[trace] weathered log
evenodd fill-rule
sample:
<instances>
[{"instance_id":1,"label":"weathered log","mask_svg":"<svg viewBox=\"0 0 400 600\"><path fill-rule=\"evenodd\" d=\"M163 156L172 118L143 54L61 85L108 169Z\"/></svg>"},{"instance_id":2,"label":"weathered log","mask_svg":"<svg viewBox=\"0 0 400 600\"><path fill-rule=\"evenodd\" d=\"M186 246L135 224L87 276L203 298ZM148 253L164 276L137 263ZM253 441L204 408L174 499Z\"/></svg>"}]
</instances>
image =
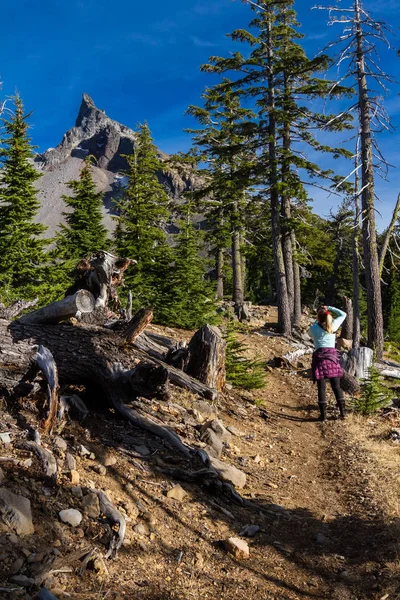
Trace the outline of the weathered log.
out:
<instances>
[{"instance_id":1,"label":"weathered log","mask_svg":"<svg viewBox=\"0 0 400 600\"><path fill-rule=\"evenodd\" d=\"M122 545L124 540L126 529L126 521L122 514L114 507L105 493L101 491L97 491L101 512L111 521L113 525L118 525L118 530L117 532L112 528L113 536L106 554L106 558L115 557L117 552Z\"/></svg>"},{"instance_id":2,"label":"weathered log","mask_svg":"<svg viewBox=\"0 0 400 600\"><path fill-rule=\"evenodd\" d=\"M214 388L218 391L222 391L225 385L225 352L226 344L219 329L206 324L194 334L188 346L187 362L185 372L212 388Z\"/></svg>"},{"instance_id":3,"label":"weathered log","mask_svg":"<svg viewBox=\"0 0 400 600\"><path fill-rule=\"evenodd\" d=\"M58 379L58 371L53 357L50 351L44 346L40 345L37 353L34 358L34 359L45 377L47 382L47 391L49 406L47 418L43 421L42 426L47 433L52 430L57 415L58 407L58 394L59 390Z\"/></svg>"},{"instance_id":4,"label":"weathered log","mask_svg":"<svg viewBox=\"0 0 400 600\"><path fill-rule=\"evenodd\" d=\"M21 323L32 324L58 323L69 318L73 317L78 313L91 313L95 307L95 301L93 295L89 292L85 290L80 290L73 295L65 297L64 299L52 303L35 311L22 316L20 320Z\"/></svg>"},{"instance_id":5,"label":"weathered log","mask_svg":"<svg viewBox=\"0 0 400 600\"><path fill-rule=\"evenodd\" d=\"M16 447L19 448L35 452L40 459L46 476L50 478L55 478L57 474L57 463L55 458L53 454L48 450L40 445L40 443L32 441L24 441L16 444Z\"/></svg>"},{"instance_id":6,"label":"weathered log","mask_svg":"<svg viewBox=\"0 0 400 600\"><path fill-rule=\"evenodd\" d=\"M149 307L140 309L129 322L124 335L127 344L133 344L136 339L144 330L148 326L151 321L153 317L153 307Z\"/></svg>"},{"instance_id":7,"label":"weathered log","mask_svg":"<svg viewBox=\"0 0 400 600\"><path fill-rule=\"evenodd\" d=\"M36 305L39 299L37 298L33 300L17 300L12 303L7 308L0 302L0 318L3 319L11 320L23 311Z\"/></svg>"}]
</instances>

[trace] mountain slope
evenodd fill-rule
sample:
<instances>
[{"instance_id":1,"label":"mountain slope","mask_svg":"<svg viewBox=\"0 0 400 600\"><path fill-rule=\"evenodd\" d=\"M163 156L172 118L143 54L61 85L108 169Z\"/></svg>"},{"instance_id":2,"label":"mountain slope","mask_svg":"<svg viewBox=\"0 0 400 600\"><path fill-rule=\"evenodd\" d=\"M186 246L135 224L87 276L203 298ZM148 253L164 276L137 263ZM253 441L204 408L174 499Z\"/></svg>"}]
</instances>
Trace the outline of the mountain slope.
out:
<instances>
[{"instance_id":1,"label":"mountain slope","mask_svg":"<svg viewBox=\"0 0 400 600\"><path fill-rule=\"evenodd\" d=\"M57 148L51 148L36 158L36 166L44 173L38 183L41 206L37 219L47 227L46 237L53 236L60 222L64 222L62 213L67 209L61 195L69 193L67 182L78 178L83 159L89 154L95 157L97 164L93 169L93 174L98 190L104 192L104 221L108 229L113 230L112 214L114 210L113 199L120 194L124 180L123 175L127 165L124 155L132 154L137 135L133 130L109 118L104 111L97 108L92 99L84 93L75 126L66 132ZM200 179L190 172L174 172L166 165L165 171L159 173L159 179L163 183L172 199L178 202L187 189L199 187ZM158 155L162 162L167 163L170 156L159 150Z\"/></svg>"}]
</instances>

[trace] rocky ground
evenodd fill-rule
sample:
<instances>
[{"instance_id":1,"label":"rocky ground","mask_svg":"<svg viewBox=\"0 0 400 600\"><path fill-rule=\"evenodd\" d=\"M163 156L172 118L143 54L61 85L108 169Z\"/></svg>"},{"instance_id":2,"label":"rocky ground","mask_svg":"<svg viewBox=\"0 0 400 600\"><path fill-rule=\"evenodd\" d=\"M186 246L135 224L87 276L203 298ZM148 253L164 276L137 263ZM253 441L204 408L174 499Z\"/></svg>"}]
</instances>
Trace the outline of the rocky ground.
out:
<instances>
[{"instance_id":1,"label":"rocky ground","mask_svg":"<svg viewBox=\"0 0 400 600\"><path fill-rule=\"evenodd\" d=\"M132 427L112 412L92 406L87 417L66 418L58 432L42 441L54 453L60 467L57 481L45 477L39 459L25 447L27 423L37 425L37 407L25 401L10 407L3 402L0 418L0 511L3 523L0 527L0 598L32 598L43 584L58 598L132 600L246 599L273 600L306 598L348 600L400 598L399 567L399 480L400 446L390 431L400 425L396 412L364 420L351 414L345 421L338 420L332 403L328 423L317 423L316 391L305 370L269 367L266 389L253 392L229 389L213 407L184 391L175 388L167 401L149 402L145 409L174 428L188 444L211 445L222 462L238 469L226 477L236 477L237 490L246 502L238 505L227 491L200 481L182 481L182 473L171 469L189 470L189 465L160 440ZM251 353L268 362L292 349L284 340L273 335L261 322L243 337ZM103 491L127 522L125 541L115 558L105 559L106 548L114 531L100 510L98 491ZM174 332L180 338L191 334Z\"/></svg>"}]
</instances>

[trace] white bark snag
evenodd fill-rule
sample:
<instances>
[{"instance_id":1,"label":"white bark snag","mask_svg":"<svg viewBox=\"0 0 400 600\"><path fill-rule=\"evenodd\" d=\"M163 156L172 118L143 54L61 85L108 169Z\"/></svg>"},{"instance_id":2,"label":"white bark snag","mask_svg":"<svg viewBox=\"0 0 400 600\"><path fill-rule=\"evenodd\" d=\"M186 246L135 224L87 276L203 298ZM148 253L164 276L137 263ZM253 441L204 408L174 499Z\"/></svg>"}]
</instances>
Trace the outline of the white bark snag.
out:
<instances>
[{"instance_id":1,"label":"white bark snag","mask_svg":"<svg viewBox=\"0 0 400 600\"><path fill-rule=\"evenodd\" d=\"M44 346L40 345L37 353L34 359L44 375L47 381L47 390L49 405L48 415L42 424L42 426L46 433L51 432L58 412L58 395L59 391L58 376L58 371L53 357L50 351Z\"/></svg>"},{"instance_id":2,"label":"white bark snag","mask_svg":"<svg viewBox=\"0 0 400 600\"><path fill-rule=\"evenodd\" d=\"M390 240L396 224L400 210L400 192L397 197L396 205L393 212L391 221L389 226L386 231L383 243L380 251L379 258L379 271L381 278L382 275L386 254L389 246Z\"/></svg>"},{"instance_id":3,"label":"white bark snag","mask_svg":"<svg viewBox=\"0 0 400 600\"><path fill-rule=\"evenodd\" d=\"M85 290L80 290L74 294L66 297L59 301L54 302L33 312L21 317L20 322L26 324L54 324L64 320L75 316L78 312L83 313L92 313L95 307L95 301L93 295L89 292Z\"/></svg>"},{"instance_id":4,"label":"white bark snag","mask_svg":"<svg viewBox=\"0 0 400 600\"><path fill-rule=\"evenodd\" d=\"M366 347L359 347L357 348L353 348L348 354L346 360L342 365L345 370L350 374L360 379L369 379L369 369L371 368L373 361L373 349Z\"/></svg>"},{"instance_id":5,"label":"white bark snag","mask_svg":"<svg viewBox=\"0 0 400 600\"><path fill-rule=\"evenodd\" d=\"M210 387L214 388L218 391L223 391L225 384L225 352L226 344L219 329L209 325L205 325L195 333L188 345L188 359L185 371L190 375Z\"/></svg>"}]
</instances>

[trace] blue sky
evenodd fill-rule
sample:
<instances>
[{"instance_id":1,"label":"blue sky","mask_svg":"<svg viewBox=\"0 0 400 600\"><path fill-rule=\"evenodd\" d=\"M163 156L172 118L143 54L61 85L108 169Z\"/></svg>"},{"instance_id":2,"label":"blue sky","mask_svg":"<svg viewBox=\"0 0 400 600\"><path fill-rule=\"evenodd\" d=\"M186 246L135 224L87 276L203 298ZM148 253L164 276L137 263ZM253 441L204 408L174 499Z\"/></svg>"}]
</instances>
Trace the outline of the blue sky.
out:
<instances>
[{"instance_id":1,"label":"blue sky","mask_svg":"<svg viewBox=\"0 0 400 600\"><path fill-rule=\"evenodd\" d=\"M225 55L241 46L232 43L225 34L237 28L246 28L252 15L248 7L238 0L153 0L149 2L136 2L129 0L2 0L0 10L2 25L0 79L3 83L2 96L11 95L18 88L28 110L34 110L32 138L41 151L59 144L64 132L74 124L83 91L92 96L97 106L105 110L109 116L131 127L144 120L148 121L157 145L167 153L188 149L191 140L182 130L192 124L183 113L189 104L199 104L202 90L213 82L213 76L201 73L198 67L212 55ZM301 0L295 4L306 39L304 43L309 55L323 48L326 42L341 29L325 27L327 16L324 11L309 11L315 3ZM377 181L377 190L382 200L376 207L383 216L383 222L377 214L379 228L387 219L398 192L398 169L392 169L389 183ZM376 0L365 5L373 14L388 21L398 32L400 0ZM381 136L381 145L385 155L392 164L400 166L400 132ZM400 87L395 83L386 101L394 126L400 125ZM319 190L313 193L315 210L325 216L336 203L336 199ZM380 64L395 77L398 73L400 62L394 50L383 51ZM394 48L400 47L400 39L394 39ZM340 6L346 6L349 0L342 0Z\"/></svg>"}]
</instances>

